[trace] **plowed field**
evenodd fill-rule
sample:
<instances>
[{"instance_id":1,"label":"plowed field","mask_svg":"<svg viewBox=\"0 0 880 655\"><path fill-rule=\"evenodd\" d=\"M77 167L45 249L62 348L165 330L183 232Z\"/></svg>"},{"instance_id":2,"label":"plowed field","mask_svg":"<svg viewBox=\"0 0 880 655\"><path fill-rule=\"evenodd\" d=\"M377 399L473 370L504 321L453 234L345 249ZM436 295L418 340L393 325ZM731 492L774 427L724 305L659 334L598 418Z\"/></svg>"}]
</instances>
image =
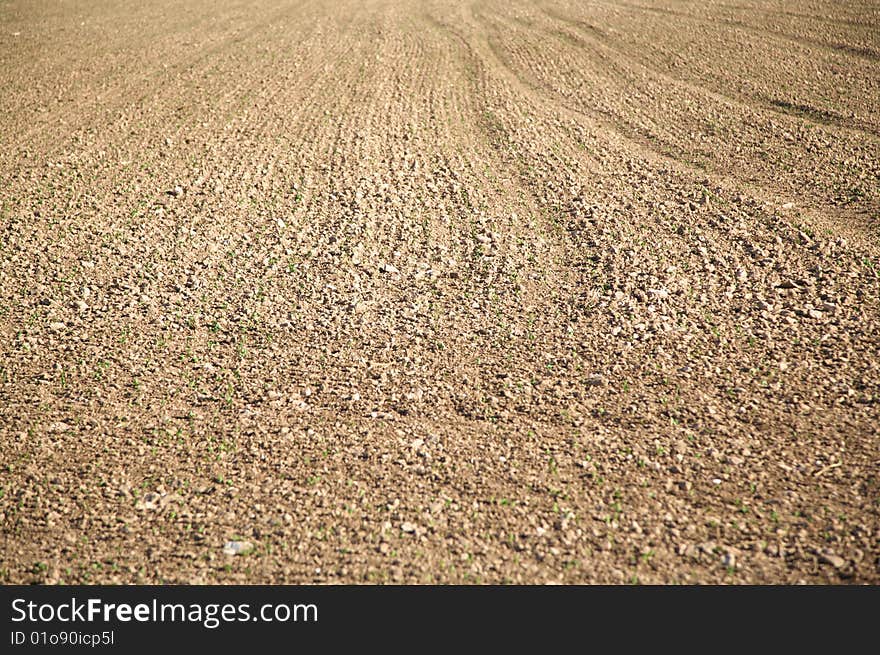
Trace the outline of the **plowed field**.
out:
<instances>
[{"instance_id":1,"label":"plowed field","mask_svg":"<svg viewBox=\"0 0 880 655\"><path fill-rule=\"evenodd\" d=\"M0 583L83 583L880 583L880 6L871 0L602 1L548 0L154 0L2 0L0 18Z\"/></svg>"}]
</instances>

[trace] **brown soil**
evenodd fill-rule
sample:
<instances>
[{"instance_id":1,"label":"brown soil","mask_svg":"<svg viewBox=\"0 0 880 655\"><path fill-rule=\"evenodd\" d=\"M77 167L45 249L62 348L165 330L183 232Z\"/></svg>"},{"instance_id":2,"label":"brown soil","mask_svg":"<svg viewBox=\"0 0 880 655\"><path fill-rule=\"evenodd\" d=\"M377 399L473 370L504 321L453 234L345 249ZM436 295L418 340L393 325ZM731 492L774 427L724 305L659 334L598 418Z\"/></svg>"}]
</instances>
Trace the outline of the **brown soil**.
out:
<instances>
[{"instance_id":1,"label":"brown soil","mask_svg":"<svg viewBox=\"0 0 880 655\"><path fill-rule=\"evenodd\" d=\"M880 9L870 0L617 1L159 0L151 2L6 0L0 20L0 582L816 583L880 583L880 239ZM249 542L250 554L225 554L229 541Z\"/></svg>"}]
</instances>

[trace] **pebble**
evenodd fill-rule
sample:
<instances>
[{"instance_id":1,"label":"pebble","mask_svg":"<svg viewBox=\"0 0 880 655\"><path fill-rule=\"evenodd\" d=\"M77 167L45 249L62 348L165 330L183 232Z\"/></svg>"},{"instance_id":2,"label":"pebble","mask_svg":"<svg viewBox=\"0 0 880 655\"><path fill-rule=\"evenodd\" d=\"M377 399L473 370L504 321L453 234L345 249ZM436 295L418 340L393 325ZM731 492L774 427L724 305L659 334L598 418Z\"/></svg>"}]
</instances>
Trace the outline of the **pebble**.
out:
<instances>
[{"instance_id":1,"label":"pebble","mask_svg":"<svg viewBox=\"0 0 880 655\"><path fill-rule=\"evenodd\" d=\"M139 503L139 506L144 509L151 510L157 508L160 500L160 494L153 492L147 492L142 498L141 503Z\"/></svg>"},{"instance_id":2,"label":"pebble","mask_svg":"<svg viewBox=\"0 0 880 655\"><path fill-rule=\"evenodd\" d=\"M241 555L246 555L254 551L254 545L248 541L227 541L223 548L223 553L230 556Z\"/></svg>"},{"instance_id":3,"label":"pebble","mask_svg":"<svg viewBox=\"0 0 880 655\"><path fill-rule=\"evenodd\" d=\"M820 555L819 560L821 562L829 564L835 568L839 569L844 567L846 563L846 560L830 551L823 551Z\"/></svg>"},{"instance_id":4,"label":"pebble","mask_svg":"<svg viewBox=\"0 0 880 655\"><path fill-rule=\"evenodd\" d=\"M648 294L653 298L657 300L664 300L669 297L669 293L667 289L663 288L657 289L649 289Z\"/></svg>"}]
</instances>

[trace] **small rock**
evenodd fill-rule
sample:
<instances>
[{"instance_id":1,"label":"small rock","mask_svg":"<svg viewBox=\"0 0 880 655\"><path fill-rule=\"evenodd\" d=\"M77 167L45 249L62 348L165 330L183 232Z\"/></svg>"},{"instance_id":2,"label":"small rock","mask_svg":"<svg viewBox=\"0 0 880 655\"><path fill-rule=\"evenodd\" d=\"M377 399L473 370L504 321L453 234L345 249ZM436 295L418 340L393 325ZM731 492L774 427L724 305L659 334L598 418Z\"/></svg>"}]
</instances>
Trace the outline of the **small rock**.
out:
<instances>
[{"instance_id":1,"label":"small rock","mask_svg":"<svg viewBox=\"0 0 880 655\"><path fill-rule=\"evenodd\" d=\"M230 556L241 555L246 555L254 551L254 545L248 541L228 541L223 548L223 553Z\"/></svg>"},{"instance_id":2,"label":"small rock","mask_svg":"<svg viewBox=\"0 0 880 655\"><path fill-rule=\"evenodd\" d=\"M585 383L589 386L598 386L602 385L604 381L602 375L595 374L586 378Z\"/></svg>"},{"instance_id":3,"label":"small rock","mask_svg":"<svg viewBox=\"0 0 880 655\"><path fill-rule=\"evenodd\" d=\"M829 564L837 569L843 568L846 564L846 560L830 551L823 551L819 558L820 562Z\"/></svg>"},{"instance_id":4,"label":"small rock","mask_svg":"<svg viewBox=\"0 0 880 655\"><path fill-rule=\"evenodd\" d=\"M379 266L379 270L386 273L391 274L399 274L400 272L397 267L390 263L385 263Z\"/></svg>"},{"instance_id":5,"label":"small rock","mask_svg":"<svg viewBox=\"0 0 880 655\"><path fill-rule=\"evenodd\" d=\"M57 332L62 330L65 328L65 324L62 322L51 322L49 325L50 329Z\"/></svg>"},{"instance_id":6,"label":"small rock","mask_svg":"<svg viewBox=\"0 0 880 655\"><path fill-rule=\"evenodd\" d=\"M157 508L161 499L160 494L153 492L149 492L143 495L141 501L136 505L140 509L152 510Z\"/></svg>"},{"instance_id":7,"label":"small rock","mask_svg":"<svg viewBox=\"0 0 880 655\"><path fill-rule=\"evenodd\" d=\"M81 313L87 311L88 307L88 305L85 301L81 300L77 300L74 304L75 308Z\"/></svg>"},{"instance_id":8,"label":"small rock","mask_svg":"<svg viewBox=\"0 0 880 655\"><path fill-rule=\"evenodd\" d=\"M416 531L416 527L413 523L407 522L403 522L400 527L404 533L412 533Z\"/></svg>"},{"instance_id":9,"label":"small rock","mask_svg":"<svg viewBox=\"0 0 880 655\"><path fill-rule=\"evenodd\" d=\"M648 293L653 299L658 300L664 300L669 297L669 293L667 289L663 288L656 289L649 289Z\"/></svg>"}]
</instances>

